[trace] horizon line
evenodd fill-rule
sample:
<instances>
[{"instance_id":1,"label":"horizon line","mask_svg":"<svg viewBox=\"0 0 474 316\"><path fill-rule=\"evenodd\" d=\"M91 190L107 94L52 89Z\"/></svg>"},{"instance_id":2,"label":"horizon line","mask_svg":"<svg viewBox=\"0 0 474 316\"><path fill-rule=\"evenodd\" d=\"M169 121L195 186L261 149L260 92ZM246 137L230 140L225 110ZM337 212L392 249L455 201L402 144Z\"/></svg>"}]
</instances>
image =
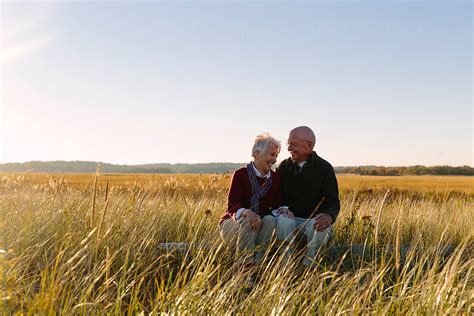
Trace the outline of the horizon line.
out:
<instances>
[{"instance_id":1,"label":"horizon line","mask_svg":"<svg viewBox=\"0 0 474 316\"><path fill-rule=\"evenodd\" d=\"M64 162L69 163L80 162L100 164L116 165L121 166L140 166L160 164L175 165L185 164L186 165L218 164L245 164L248 162L216 162L218 161L210 162L180 162L176 163L168 162L158 162L146 163L132 164L112 163L103 161L85 160L29 160L31 161L15 162L4 162L0 163L0 165L11 164L41 163L45 163ZM420 164L406 165L388 165L366 164L361 164L357 165L334 165L333 168L346 167L364 167L368 166L373 167L413 167L417 166L426 167L467 167L474 168L472 165L451 165L447 164L427 165ZM280 161L275 164L281 163Z\"/></svg>"}]
</instances>

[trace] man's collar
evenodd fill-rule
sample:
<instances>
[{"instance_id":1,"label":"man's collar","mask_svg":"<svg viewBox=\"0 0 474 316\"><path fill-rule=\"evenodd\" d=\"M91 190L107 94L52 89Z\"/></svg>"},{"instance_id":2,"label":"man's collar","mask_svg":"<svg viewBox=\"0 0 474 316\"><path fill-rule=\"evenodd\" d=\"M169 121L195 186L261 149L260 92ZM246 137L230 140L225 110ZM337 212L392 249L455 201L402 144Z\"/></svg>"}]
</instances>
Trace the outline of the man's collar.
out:
<instances>
[{"instance_id":1,"label":"man's collar","mask_svg":"<svg viewBox=\"0 0 474 316\"><path fill-rule=\"evenodd\" d=\"M252 162L252 166L255 172L256 176L261 177L259 178L264 178L268 179L271 175L271 171L268 171L268 173L264 175L261 174L261 173L256 167L254 163L255 162Z\"/></svg>"},{"instance_id":2,"label":"man's collar","mask_svg":"<svg viewBox=\"0 0 474 316\"><path fill-rule=\"evenodd\" d=\"M293 164L298 165L301 167L302 166L306 163L308 163L309 164L314 162L318 156L314 150L313 152L311 152L306 160L302 162L297 162L290 158L290 160Z\"/></svg>"},{"instance_id":3,"label":"man's collar","mask_svg":"<svg viewBox=\"0 0 474 316\"><path fill-rule=\"evenodd\" d=\"M301 162L297 162L292 160L290 156L289 160L293 166L298 166L301 168L305 165L310 166L308 165L313 165L316 161L318 156L317 155L315 151L313 151L310 155L305 161Z\"/></svg>"}]
</instances>

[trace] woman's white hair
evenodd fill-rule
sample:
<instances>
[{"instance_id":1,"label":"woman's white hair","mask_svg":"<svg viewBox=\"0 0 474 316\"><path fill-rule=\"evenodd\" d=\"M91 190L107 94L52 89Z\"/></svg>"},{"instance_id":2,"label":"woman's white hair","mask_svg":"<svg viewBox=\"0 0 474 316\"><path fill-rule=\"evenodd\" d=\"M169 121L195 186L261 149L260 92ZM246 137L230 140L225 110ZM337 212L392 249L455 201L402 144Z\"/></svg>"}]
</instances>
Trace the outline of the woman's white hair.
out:
<instances>
[{"instance_id":1,"label":"woman's white hair","mask_svg":"<svg viewBox=\"0 0 474 316\"><path fill-rule=\"evenodd\" d=\"M252 148L252 156L255 157L258 151L259 152L266 152L275 146L280 150L281 149L281 145L280 141L271 136L269 133L265 132L256 136L253 147Z\"/></svg>"}]
</instances>

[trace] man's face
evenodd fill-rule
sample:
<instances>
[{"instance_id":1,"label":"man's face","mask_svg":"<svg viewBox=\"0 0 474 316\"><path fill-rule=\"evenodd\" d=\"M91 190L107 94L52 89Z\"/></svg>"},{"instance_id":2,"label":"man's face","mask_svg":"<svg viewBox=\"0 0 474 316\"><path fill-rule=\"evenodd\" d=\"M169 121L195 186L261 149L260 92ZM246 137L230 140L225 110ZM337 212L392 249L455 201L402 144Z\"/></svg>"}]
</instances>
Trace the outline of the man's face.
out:
<instances>
[{"instance_id":1,"label":"man's face","mask_svg":"<svg viewBox=\"0 0 474 316\"><path fill-rule=\"evenodd\" d=\"M288 149L291 155L292 160L298 162L302 162L307 160L310 155L312 151L311 142L305 139L299 135L294 133L290 133L287 143Z\"/></svg>"}]
</instances>

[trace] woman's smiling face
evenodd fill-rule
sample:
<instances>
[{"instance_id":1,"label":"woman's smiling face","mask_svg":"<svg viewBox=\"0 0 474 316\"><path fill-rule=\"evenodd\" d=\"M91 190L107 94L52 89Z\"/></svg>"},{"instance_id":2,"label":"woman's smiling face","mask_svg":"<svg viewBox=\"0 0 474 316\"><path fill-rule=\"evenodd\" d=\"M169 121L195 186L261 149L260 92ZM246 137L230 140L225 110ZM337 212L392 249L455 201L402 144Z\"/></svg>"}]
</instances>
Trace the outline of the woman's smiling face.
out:
<instances>
[{"instance_id":1,"label":"woman's smiling face","mask_svg":"<svg viewBox=\"0 0 474 316\"><path fill-rule=\"evenodd\" d=\"M276 163L279 152L279 147L277 146L272 146L266 151L262 152L258 152L255 156L254 161L255 165L260 172L264 174L266 174L271 169L272 165Z\"/></svg>"}]
</instances>

